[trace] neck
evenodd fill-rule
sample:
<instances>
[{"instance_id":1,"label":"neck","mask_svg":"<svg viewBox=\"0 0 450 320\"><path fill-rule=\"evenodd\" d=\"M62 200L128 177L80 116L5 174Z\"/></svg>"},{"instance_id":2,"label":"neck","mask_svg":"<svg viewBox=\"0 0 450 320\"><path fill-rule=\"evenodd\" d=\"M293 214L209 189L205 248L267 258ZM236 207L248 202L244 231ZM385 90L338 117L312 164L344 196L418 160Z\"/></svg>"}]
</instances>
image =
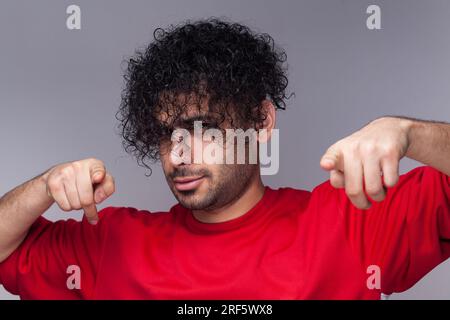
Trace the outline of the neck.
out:
<instances>
[{"instance_id":1,"label":"neck","mask_svg":"<svg viewBox=\"0 0 450 320\"><path fill-rule=\"evenodd\" d=\"M259 172L252 181L249 186L240 197L234 200L225 206L220 208L209 211L195 210L193 212L194 217L198 220L205 223L217 223L235 219L243 215L251 209L263 197L264 193L264 186L261 179Z\"/></svg>"}]
</instances>

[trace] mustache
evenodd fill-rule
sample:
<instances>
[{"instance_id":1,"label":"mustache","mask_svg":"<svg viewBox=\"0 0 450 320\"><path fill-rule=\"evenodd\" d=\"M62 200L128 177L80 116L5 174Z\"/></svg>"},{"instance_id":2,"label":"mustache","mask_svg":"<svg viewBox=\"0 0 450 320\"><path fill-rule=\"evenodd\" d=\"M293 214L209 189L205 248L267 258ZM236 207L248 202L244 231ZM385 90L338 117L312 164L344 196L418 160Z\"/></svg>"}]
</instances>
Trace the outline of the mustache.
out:
<instances>
[{"instance_id":1,"label":"mustache","mask_svg":"<svg viewBox=\"0 0 450 320\"><path fill-rule=\"evenodd\" d=\"M169 178L173 179L179 177L199 176L211 176L210 172L206 169L202 169L192 170L191 168L179 167L181 168L176 168L173 172L169 174Z\"/></svg>"}]
</instances>

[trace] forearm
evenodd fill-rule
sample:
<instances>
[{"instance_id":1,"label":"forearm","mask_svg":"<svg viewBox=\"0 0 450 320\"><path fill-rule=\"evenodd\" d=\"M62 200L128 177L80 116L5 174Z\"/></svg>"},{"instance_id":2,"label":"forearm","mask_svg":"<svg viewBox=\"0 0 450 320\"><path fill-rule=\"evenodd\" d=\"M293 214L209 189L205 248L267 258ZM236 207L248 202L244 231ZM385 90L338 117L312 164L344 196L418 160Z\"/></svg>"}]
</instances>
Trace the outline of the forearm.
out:
<instances>
[{"instance_id":1,"label":"forearm","mask_svg":"<svg viewBox=\"0 0 450 320\"><path fill-rule=\"evenodd\" d=\"M450 176L450 124L442 122L432 121L426 121L415 119L405 119L408 134L409 146L406 152L405 156L430 166Z\"/></svg>"},{"instance_id":2,"label":"forearm","mask_svg":"<svg viewBox=\"0 0 450 320\"><path fill-rule=\"evenodd\" d=\"M53 204L54 200L48 196L46 188L46 172L22 184L4 195L0 200L0 262L7 258L11 253L25 238L30 227L36 220L40 216Z\"/></svg>"}]
</instances>

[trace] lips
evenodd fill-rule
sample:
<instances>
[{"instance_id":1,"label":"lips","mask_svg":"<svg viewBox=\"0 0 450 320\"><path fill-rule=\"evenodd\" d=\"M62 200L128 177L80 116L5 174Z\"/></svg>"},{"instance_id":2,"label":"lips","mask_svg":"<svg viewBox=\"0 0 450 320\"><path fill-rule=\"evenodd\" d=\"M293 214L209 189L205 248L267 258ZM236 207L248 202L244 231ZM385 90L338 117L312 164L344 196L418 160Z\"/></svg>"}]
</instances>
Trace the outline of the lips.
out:
<instances>
[{"instance_id":1,"label":"lips","mask_svg":"<svg viewBox=\"0 0 450 320\"><path fill-rule=\"evenodd\" d=\"M176 190L183 191L192 190L196 188L200 185L204 178L204 176L199 176L197 177L180 177L173 179L175 186Z\"/></svg>"}]
</instances>

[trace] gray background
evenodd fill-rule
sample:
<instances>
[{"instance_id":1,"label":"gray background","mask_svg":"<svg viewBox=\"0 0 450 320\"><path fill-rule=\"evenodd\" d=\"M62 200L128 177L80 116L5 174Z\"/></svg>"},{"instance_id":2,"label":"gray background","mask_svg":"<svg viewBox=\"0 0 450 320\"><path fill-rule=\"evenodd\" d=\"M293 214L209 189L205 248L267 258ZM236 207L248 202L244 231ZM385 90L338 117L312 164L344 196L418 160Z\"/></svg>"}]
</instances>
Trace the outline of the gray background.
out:
<instances>
[{"instance_id":1,"label":"gray background","mask_svg":"<svg viewBox=\"0 0 450 320\"><path fill-rule=\"evenodd\" d=\"M153 210L167 210L175 201L158 166L149 179L145 177L146 170L140 167L122 149L119 138L115 132L115 113L119 104L122 81L121 61L150 40L154 28L187 19L213 16L224 17L249 25L258 31L270 33L287 52L290 70L290 90L296 92L296 97L290 100L287 111L279 113L278 121L281 143L280 171L276 176L264 177L265 183L274 187L291 186L309 190L329 177L319 166L319 159L328 146L375 118L387 114L406 115L426 119L450 121L450 39L450 1L279 1L210 0L171 1L167 0L135 1L37 1L1 0L0 7L0 125L1 146L0 195L55 164L88 157L101 158L116 178L118 192L104 205L131 206ZM450 260L429 274L412 289L392 298L450 298ZM74 32L66 28L66 8L70 3L81 6L82 29ZM366 28L366 9L369 4L378 4L381 8L382 30L371 31ZM68 215L54 206L45 215L50 218L81 217L80 211ZM405 158L401 163L402 174L420 164ZM0 298L9 299L17 298L0 289Z\"/></svg>"}]
</instances>

